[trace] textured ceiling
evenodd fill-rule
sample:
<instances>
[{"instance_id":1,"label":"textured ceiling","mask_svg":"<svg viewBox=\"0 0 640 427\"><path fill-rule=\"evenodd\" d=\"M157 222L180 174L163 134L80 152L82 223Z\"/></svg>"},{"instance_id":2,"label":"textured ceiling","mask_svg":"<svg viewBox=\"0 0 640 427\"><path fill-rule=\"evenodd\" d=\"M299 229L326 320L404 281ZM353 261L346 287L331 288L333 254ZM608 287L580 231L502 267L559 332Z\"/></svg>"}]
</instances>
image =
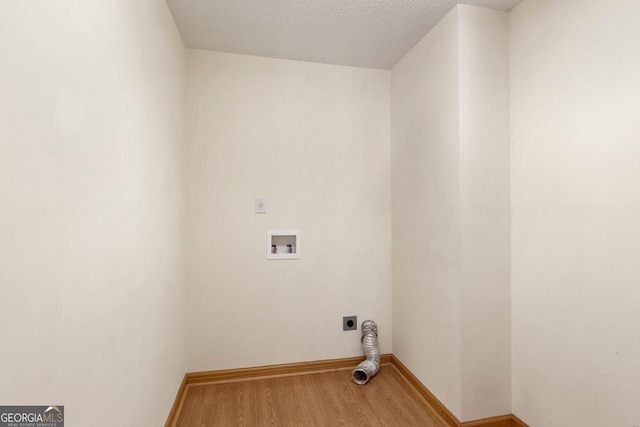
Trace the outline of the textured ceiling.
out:
<instances>
[{"instance_id":1,"label":"textured ceiling","mask_svg":"<svg viewBox=\"0 0 640 427\"><path fill-rule=\"evenodd\" d=\"M391 69L457 2L508 11L522 0L273 0L166 0L169 6L186 46L193 48L297 60L383 69Z\"/></svg>"}]
</instances>

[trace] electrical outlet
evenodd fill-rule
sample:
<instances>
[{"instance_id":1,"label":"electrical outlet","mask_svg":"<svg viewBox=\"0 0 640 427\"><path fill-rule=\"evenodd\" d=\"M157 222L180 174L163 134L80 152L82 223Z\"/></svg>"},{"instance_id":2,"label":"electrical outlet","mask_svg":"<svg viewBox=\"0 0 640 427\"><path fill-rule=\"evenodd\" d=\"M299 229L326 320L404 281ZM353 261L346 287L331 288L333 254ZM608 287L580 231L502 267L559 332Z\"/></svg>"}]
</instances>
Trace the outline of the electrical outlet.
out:
<instances>
[{"instance_id":1,"label":"electrical outlet","mask_svg":"<svg viewBox=\"0 0 640 427\"><path fill-rule=\"evenodd\" d=\"M344 316L343 319L343 331L357 330L357 316Z\"/></svg>"},{"instance_id":2,"label":"electrical outlet","mask_svg":"<svg viewBox=\"0 0 640 427\"><path fill-rule=\"evenodd\" d=\"M263 197L256 197L255 200L255 213L258 214L266 214L267 212L267 199Z\"/></svg>"}]
</instances>

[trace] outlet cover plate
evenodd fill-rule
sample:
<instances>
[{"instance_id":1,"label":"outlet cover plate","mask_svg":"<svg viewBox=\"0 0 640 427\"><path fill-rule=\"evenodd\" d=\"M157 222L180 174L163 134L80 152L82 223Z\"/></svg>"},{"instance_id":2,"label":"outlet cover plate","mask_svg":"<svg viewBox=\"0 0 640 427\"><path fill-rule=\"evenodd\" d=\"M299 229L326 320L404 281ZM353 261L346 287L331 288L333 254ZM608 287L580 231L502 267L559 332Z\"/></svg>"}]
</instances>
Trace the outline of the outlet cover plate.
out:
<instances>
[{"instance_id":1,"label":"outlet cover plate","mask_svg":"<svg viewBox=\"0 0 640 427\"><path fill-rule=\"evenodd\" d=\"M256 197L255 200L255 213L258 214L266 214L267 212L267 199L263 197Z\"/></svg>"},{"instance_id":2,"label":"outlet cover plate","mask_svg":"<svg viewBox=\"0 0 640 427\"><path fill-rule=\"evenodd\" d=\"M357 316L344 316L343 319L343 331L346 331L357 330Z\"/></svg>"}]
</instances>

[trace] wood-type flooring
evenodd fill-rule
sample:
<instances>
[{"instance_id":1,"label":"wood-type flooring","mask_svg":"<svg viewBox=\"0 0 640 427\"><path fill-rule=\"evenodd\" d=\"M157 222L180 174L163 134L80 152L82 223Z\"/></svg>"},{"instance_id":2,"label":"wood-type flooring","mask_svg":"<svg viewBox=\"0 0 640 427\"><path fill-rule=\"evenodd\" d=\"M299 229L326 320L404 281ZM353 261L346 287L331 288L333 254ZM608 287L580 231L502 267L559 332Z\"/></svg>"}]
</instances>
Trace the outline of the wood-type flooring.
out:
<instances>
[{"instance_id":1,"label":"wood-type flooring","mask_svg":"<svg viewBox=\"0 0 640 427\"><path fill-rule=\"evenodd\" d=\"M225 427L229 426L258 427L369 426L403 427L408 426L435 427L447 427L440 417L406 381L393 366L387 365L363 387L351 382L351 370L346 370L271 378L263 378L205 385L195 385L188 388L176 427Z\"/></svg>"}]
</instances>

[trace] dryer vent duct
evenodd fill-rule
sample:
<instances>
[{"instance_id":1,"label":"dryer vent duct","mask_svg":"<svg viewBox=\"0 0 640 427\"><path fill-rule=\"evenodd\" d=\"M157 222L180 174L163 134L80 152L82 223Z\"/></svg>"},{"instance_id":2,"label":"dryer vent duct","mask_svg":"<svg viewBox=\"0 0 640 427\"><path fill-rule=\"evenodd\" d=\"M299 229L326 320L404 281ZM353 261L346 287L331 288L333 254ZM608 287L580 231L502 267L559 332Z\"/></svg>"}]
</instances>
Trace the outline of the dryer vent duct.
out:
<instances>
[{"instance_id":1,"label":"dryer vent duct","mask_svg":"<svg viewBox=\"0 0 640 427\"><path fill-rule=\"evenodd\" d=\"M375 322L371 320L365 320L362 324L361 328L362 332L362 338L361 340L365 354L366 359L355 368L352 372L352 379L356 384L363 385L367 383L380 369L380 350L377 338L378 336L377 326Z\"/></svg>"}]
</instances>

